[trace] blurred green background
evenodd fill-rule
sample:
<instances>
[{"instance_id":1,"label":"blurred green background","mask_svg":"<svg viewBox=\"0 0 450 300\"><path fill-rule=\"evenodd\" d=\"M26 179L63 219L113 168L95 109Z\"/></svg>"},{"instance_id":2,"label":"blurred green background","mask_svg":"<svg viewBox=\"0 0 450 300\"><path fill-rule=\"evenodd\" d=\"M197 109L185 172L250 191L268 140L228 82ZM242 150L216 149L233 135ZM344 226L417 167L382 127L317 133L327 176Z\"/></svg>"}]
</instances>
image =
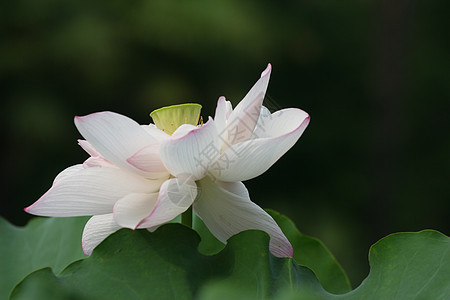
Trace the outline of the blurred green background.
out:
<instances>
[{"instance_id":1,"label":"blurred green background","mask_svg":"<svg viewBox=\"0 0 450 300\"><path fill-rule=\"evenodd\" d=\"M353 285L357 286L368 273L367 253L369 246L388 233L433 228L449 234L450 110L450 56L448 18L450 1L367 1L360 0L338 1L327 0L285 1L166 1L137 0L131 1L20 0L0 2L0 92L3 178L0 215L21 226L30 218L22 209L38 199L50 186L55 175L66 167L83 161L88 156L77 145L78 133L73 123L73 117L103 110L117 111L142 123L150 123L149 112L162 106L190 101L203 104L202 117L213 115L218 96L224 95L235 104L243 97L269 62L274 66L265 104L273 110L288 107L299 107L311 115L310 126L296 145L265 174L246 183L254 202L265 208L272 208L292 218L302 232L320 238L331 249L348 273Z\"/></svg>"}]
</instances>

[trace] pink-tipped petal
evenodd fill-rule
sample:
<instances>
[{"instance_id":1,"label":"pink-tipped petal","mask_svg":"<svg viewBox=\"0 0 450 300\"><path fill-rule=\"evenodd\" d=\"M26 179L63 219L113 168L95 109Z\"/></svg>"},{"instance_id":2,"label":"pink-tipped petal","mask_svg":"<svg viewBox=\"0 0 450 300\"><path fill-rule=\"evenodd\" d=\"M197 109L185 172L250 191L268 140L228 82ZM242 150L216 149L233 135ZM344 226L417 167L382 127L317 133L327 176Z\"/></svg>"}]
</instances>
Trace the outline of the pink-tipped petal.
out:
<instances>
[{"instance_id":1,"label":"pink-tipped petal","mask_svg":"<svg viewBox=\"0 0 450 300\"><path fill-rule=\"evenodd\" d=\"M248 192L244 185L240 182L233 182L227 183L218 181L213 182L208 176L197 183L201 192L193 206L195 211L216 238L225 243L230 237L242 231L252 229L262 230L269 234L270 238L270 250L272 254L278 257L293 257L293 248L273 218L262 209L250 200Z\"/></svg>"},{"instance_id":2,"label":"pink-tipped petal","mask_svg":"<svg viewBox=\"0 0 450 300\"><path fill-rule=\"evenodd\" d=\"M153 210L158 199L158 193L148 194L137 194L133 193L126 196L118 200L114 206L114 219L116 223L122 227L130 228L134 230L143 219L150 215Z\"/></svg>"},{"instance_id":3,"label":"pink-tipped petal","mask_svg":"<svg viewBox=\"0 0 450 300\"><path fill-rule=\"evenodd\" d=\"M262 77L269 75L270 77L270 73L272 69L272 66L269 62L265 70L261 73L261 77Z\"/></svg>"},{"instance_id":4,"label":"pink-tipped petal","mask_svg":"<svg viewBox=\"0 0 450 300\"><path fill-rule=\"evenodd\" d=\"M121 227L114 222L113 215L111 212L110 214L98 215L91 217L85 226L82 237L82 246L83 250L86 255L91 255L95 247L99 244L111 234L120 229Z\"/></svg>"},{"instance_id":5,"label":"pink-tipped petal","mask_svg":"<svg viewBox=\"0 0 450 300\"><path fill-rule=\"evenodd\" d=\"M278 111L271 116L271 121L267 120L265 131L265 137L261 138L254 137L247 141L234 145L223 152L212 168L210 168L210 173L219 180L232 182L249 180L262 174L267 170L296 143L306 128L309 122L309 118L308 114L301 110L292 108Z\"/></svg>"},{"instance_id":6,"label":"pink-tipped petal","mask_svg":"<svg viewBox=\"0 0 450 300\"><path fill-rule=\"evenodd\" d=\"M248 140L252 135L258 120L270 77L271 69L271 65L269 64L266 70L263 72L261 77L231 113L227 122L226 133L227 139L225 142L225 147L228 147L237 143Z\"/></svg>"},{"instance_id":7,"label":"pink-tipped petal","mask_svg":"<svg viewBox=\"0 0 450 300\"><path fill-rule=\"evenodd\" d=\"M195 182L189 178L173 178L163 183L159 192L158 201L153 212L138 225L138 228L149 228L161 225L170 221L180 214L187 210L191 206L197 195L197 187Z\"/></svg>"},{"instance_id":8,"label":"pink-tipped petal","mask_svg":"<svg viewBox=\"0 0 450 300\"><path fill-rule=\"evenodd\" d=\"M149 145L157 143L157 140L150 135L146 130L133 120L125 116L111 112L100 112L81 117L75 117L75 124L81 134L97 152L108 161L121 168L132 172L136 171L134 167L127 163L125 160L141 149Z\"/></svg>"},{"instance_id":9,"label":"pink-tipped petal","mask_svg":"<svg viewBox=\"0 0 450 300\"><path fill-rule=\"evenodd\" d=\"M85 168L77 170L64 170L65 175L60 174L51 188L37 201L25 210L33 215L60 217L80 216L112 213L114 204L117 200L122 198L131 193L153 193L158 191L162 181L160 180L148 180L128 172L115 168Z\"/></svg>"},{"instance_id":10,"label":"pink-tipped petal","mask_svg":"<svg viewBox=\"0 0 450 300\"><path fill-rule=\"evenodd\" d=\"M191 125L183 125L174 133L172 139L167 141L162 142L159 148L161 159L168 171L173 175L177 177L182 176L191 176L191 180L197 180L205 176L208 171L209 166L213 163L220 153L220 141L218 137L215 123L211 118L207 123L200 127L195 128ZM180 130L183 134L179 134Z\"/></svg>"},{"instance_id":11,"label":"pink-tipped petal","mask_svg":"<svg viewBox=\"0 0 450 300\"><path fill-rule=\"evenodd\" d=\"M156 179L161 178L168 178L170 174L168 172L161 160L159 153L159 144L156 144L145 147L126 160L127 162L143 172L144 177Z\"/></svg>"}]
</instances>

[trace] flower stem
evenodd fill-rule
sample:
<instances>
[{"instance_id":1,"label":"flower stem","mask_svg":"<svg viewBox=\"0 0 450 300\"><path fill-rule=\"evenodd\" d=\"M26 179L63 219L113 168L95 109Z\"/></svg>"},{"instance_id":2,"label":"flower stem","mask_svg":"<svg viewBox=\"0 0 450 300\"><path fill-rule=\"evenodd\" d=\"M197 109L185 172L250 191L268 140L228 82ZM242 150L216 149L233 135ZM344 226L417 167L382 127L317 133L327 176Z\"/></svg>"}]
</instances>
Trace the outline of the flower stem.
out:
<instances>
[{"instance_id":1,"label":"flower stem","mask_svg":"<svg viewBox=\"0 0 450 300\"><path fill-rule=\"evenodd\" d=\"M192 228L192 217L193 219L192 210L192 206L190 206L183 214L182 212L181 219L181 223L186 226L190 228Z\"/></svg>"}]
</instances>

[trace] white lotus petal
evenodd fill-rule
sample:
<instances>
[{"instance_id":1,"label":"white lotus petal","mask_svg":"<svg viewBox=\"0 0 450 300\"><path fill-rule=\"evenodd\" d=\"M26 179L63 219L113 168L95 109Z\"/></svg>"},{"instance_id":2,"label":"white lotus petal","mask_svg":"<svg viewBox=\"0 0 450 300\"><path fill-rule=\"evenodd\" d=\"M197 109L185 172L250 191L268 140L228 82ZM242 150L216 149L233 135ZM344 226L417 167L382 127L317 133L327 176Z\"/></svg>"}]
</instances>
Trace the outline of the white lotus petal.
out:
<instances>
[{"instance_id":1,"label":"white lotus petal","mask_svg":"<svg viewBox=\"0 0 450 300\"><path fill-rule=\"evenodd\" d=\"M125 116L111 112L100 112L81 117L75 117L75 125L83 136L90 144L98 152L107 160L120 168L134 172L135 168L126 162L125 160L141 149L149 145L157 143L157 140L148 134L146 130L133 120Z\"/></svg>"},{"instance_id":2,"label":"white lotus petal","mask_svg":"<svg viewBox=\"0 0 450 300\"><path fill-rule=\"evenodd\" d=\"M191 125L183 125L175 132L170 140L161 142L160 149L159 147L161 159L169 172L176 177L183 176L191 176L191 180L197 180L205 176L208 171L208 167L213 163L220 153L220 142L218 138L215 122L211 119L202 126L191 130L186 133L185 130L190 128ZM179 131L185 133L180 137Z\"/></svg>"},{"instance_id":3,"label":"white lotus petal","mask_svg":"<svg viewBox=\"0 0 450 300\"><path fill-rule=\"evenodd\" d=\"M239 182L227 183L218 181L214 182L208 177L196 182L201 192L198 197L193 206L195 211L216 238L225 243L231 236L245 230L252 229L262 230L269 234L270 238L270 250L273 255L280 257L293 257L293 248L273 218L262 209L250 200L248 192L243 183Z\"/></svg>"},{"instance_id":4,"label":"white lotus petal","mask_svg":"<svg viewBox=\"0 0 450 300\"><path fill-rule=\"evenodd\" d=\"M156 127L156 125L152 124L148 124L150 125L141 125L142 128L153 137L159 141L170 139L171 136L165 132Z\"/></svg>"},{"instance_id":5,"label":"white lotus petal","mask_svg":"<svg viewBox=\"0 0 450 300\"><path fill-rule=\"evenodd\" d=\"M227 140L225 141L226 147L228 147L237 143L247 140L251 137L259 118L262 104L267 88L271 71L271 65L269 64L265 71L262 74L260 78L231 113L228 119L226 128L227 136Z\"/></svg>"},{"instance_id":6,"label":"white lotus petal","mask_svg":"<svg viewBox=\"0 0 450 300\"><path fill-rule=\"evenodd\" d=\"M95 157L102 156L98 152L88 141L84 140L78 139L78 143L82 148L82 149L86 151L90 156Z\"/></svg>"},{"instance_id":7,"label":"white lotus petal","mask_svg":"<svg viewBox=\"0 0 450 300\"><path fill-rule=\"evenodd\" d=\"M120 199L115 203L114 208L114 219L116 223L122 227L130 228L134 230L141 221L149 215L150 215L153 210L158 199L158 193L146 194L139 194L133 193L126 196Z\"/></svg>"},{"instance_id":8,"label":"white lotus petal","mask_svg":"<svg viewBox=\"0 0 450 300\"><path fill-rule=\"evenodd\" d=\"M78 143L91 157L85 160L84 164L83 162L83 167L87 168L92 167L108 167L117 168L116 166L105 159L88 141L79 139Z\"/></svg>"},{"instance_id":9,"label":"white lotus petal","mask_svg":"<svg viewBox=\"0 0 450 300\"><path fill-rule=\"evenodd\" d=\"M172 140L180 138L184 136L190 132L194 130L199 129L200 127L190 124L183 124L177 128L173 133L170 140Z\"/></svg>"},{"instance_id":10,"label":"white lotus petal","mask_svg":"<svg viewBox=\"0 0 450 300\"><path fill-rule=\"evenodd\" d=\"M118 168L118 167L114 165L102 157L90 157L83 162L83 166L84 168L99 167Z\"/></svg>"},{"instance_id":11,"label":"white lotus petal","mask_svg":"<svg viewBox=\"0 0 450 300\"><path fill-rule=\"evenodd\" d=\"M253 133L252 138L259 138L270 137L268 132L266 128L269 121L270 123L272 119L272 115L270 111L264 106L262 106L260 116L258 120L257 124Z\"/></svg>"},{"instance_id":12,"label":"white lotus petal","mask_svg":"<svg viewBox=\"0 0 450 300\"><path fill-rule=\"evenodd\" d=\"M115 223L112 212L111 214L98 215L91 217L85 226L82 237L82 246L83 250L86 255L91 255L95 247L99 244L111 234L120 229L121 227Z\"/></svg>"},{"instance_id":13,"label":"white lotus petal","mask_svg":"<svg viewBox=\"0 0 450 300\"><path fill-rule=\"evenodd\" d=\"M309 116L305 112L298 109L287 109L276 112L273 116L271 123L267 125L266 132L270 137L262 138L255 138L235 145L224 151L216 162L210 169L211 175L220 180L233 182L236 181L244 181L259 176L268 169L297 142L309 123Z\"/></svg>"},{"instance_id":14,"label":"white lotus petal","mask_svg":"<svg viewBox=\"0 0 450 300\"><path fill-rule=\"evenodd\" d=\"M60 172L55 178L53 182L53 184L55 184L60 181L67 177L72 176L76 173L84 169L84 168L82 164L78 164L69 167Z\"/></svg>"},{"instance_id":15,"label":"white lotus petal","mask_svg":"<svg viewBox=\"0 0 450 300\"><path fill-rule=\"evenodd\" d=\"M267 109L261 117L255 129L254 136L255 138L270 137L276 137L284 135L296 130L297 128L302 127L304 130L309 123L305 123L305 120L309 119L309 115L305 112L299 109L293 108L288 108L277 111L271 115Z\"/></svg>"},{"instance_id":16,"label":"white lotus petal","mask_svg":"<svg viewBox=\"0 0 450 300\"><path fill-rule=\"evenodd\" d=\"M223 131L224 131L228 117L232 110L230 107L231 105L229 101L227 101L225 97L221 96L222 97L219 97L215 113L214 120L216 123L216 127L219 133Z\"/></svg>"},{"instance_id":17,"label":"white lotus petal","mask_svg":"<svg viewBox=\"0 0 450 300\"><path fill-rule=\"evenodd\" d=\"M157 179L160 178L168 178L170 174L165 167L161 160L159 152L159 144L156 144L145 147L126 160L127 162L143 172L143 176L147 178Z\"/></svg>"},{"instance_id":18,"label":"white lotus petal","mask_svg":"<svg viewBox=\"0 0 450 300\"><path fill-rule=\"evenodd\" d=\"M111 213L114 205L117 200L131 193L152 193L157 192L163 180L148 180L128 172L115 168L84 168L70 174L60 176L50 189L37 201L33 204L24 210L35 215L62 217L92 215Z\"/></svg>"},{"instance_id":19,"label":"white lotus petal","mask_svg":"<svg viewBox=\"0 0 450 300\"><path fill-rule=\"evenodd\" d=\"M197 187L195 182L188 178L174 178L164 182L161 187L158 198L158 201L153 212L138 225L138 228L147 228L161 225L170 221L188 209L195 199L197 195Z\"/></svg>"}]
</instances>

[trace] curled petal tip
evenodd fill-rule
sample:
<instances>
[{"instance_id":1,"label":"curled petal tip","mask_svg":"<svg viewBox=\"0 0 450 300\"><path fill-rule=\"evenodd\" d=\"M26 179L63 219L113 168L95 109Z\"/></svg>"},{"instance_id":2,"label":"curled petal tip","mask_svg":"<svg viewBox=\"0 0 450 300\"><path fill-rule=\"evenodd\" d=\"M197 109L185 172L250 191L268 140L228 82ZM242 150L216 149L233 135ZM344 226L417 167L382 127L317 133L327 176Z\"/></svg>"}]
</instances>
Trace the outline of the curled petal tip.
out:
<instances>
[{"instance_id":1,"label":"curled petal tip","mask_svg":"<svg viewBox=\"0 0 450 300\"><path fill-rule=\"evenodd\" d=\"M33 214L33 209L38 201L36 201L36 202L30 205L29 206L24 208L24 211L30 214Z\"/></svg>"},{"instance_id":2,"label":"curled petal tip","mask_svg":"<svg viewBox=\"0 0 450 300\"><path fill-rule=\"evenodd\" d=\"M304 125L305 126L309 125L310 121L310 119L311 119L309 115L307 115L307 116L303 122L302 122Z\"/></svg>"},{"instance_id":3,"label":"curled petal tip","mask_svg":"<svg viewBox=\"0 0 450 300\"><path fill-rule=\"evenodd\" d=\"M218 98L216 110L216 115L217 113L217 109L220 107L224 106L226 102L226 98L223 96L221 96Z\"/></svg>"},{"instance_id":4,"label":"curled petal tip","mask_svg":"<svg viewBox=\"0 0 450 300\"><path fill-rule=\"evenodd\" d=\"M82 122L85 117L86 116L75 116L74 118L74 122L77 127L79 123Z\"/></svg>"},{"instance_id":5,"label":"curled petal tip","mask_svg":"<svg viewBox=\"0 0 450 300\"><path fill-rule=\"evenodd\" d=\"M294 251L292 245L290 245L288 252L288 257L293 258Z\"/></svg>"},{"instance_id":6,"label":"curled petal tip","mask_svg":"<svg viewBox=\"0 0 450 300\"><path fill-rule=\"evenodd\" d=\"M293 258L293 248L289 241L285 240L280 243L280 241L275 241L271 240L270 245L270 250L273 255L277 257L283 258L284 257Z\"/></svg>"},{"instance_id":7,"label":"curled petal tip","mask_svg":"<svg viewBox=\"0 0 450 300\"><path fill-rule=\"evenodd\" d=\"M269 62L265 70L261 73L261 77L263 77L271 73L271 71L272 67L270 63Z\"/></svg>"},{"instance_id":8,"label":"curled petal tip","mask_svg":"<svg viewBox=\"0 0 450 300\"><path fill-rule=\"evenodd\" d=\"M90 256L92 253L92 251L87 250L89 249L84 249L84 248L82 245L83 252L85 255Z\"/></svg>"},{"instance_id":9,"label":"curled petal tip","mask_svg":"<svg viewBox=\"0 0 450 300\"><path fill-rule=\"evenodd\" d=\"M82 250L85 255L90 256L92 255L93 249L92 247L88 247L85 242L86 241L82 240Z\"/></svg>"}]
</instances>

